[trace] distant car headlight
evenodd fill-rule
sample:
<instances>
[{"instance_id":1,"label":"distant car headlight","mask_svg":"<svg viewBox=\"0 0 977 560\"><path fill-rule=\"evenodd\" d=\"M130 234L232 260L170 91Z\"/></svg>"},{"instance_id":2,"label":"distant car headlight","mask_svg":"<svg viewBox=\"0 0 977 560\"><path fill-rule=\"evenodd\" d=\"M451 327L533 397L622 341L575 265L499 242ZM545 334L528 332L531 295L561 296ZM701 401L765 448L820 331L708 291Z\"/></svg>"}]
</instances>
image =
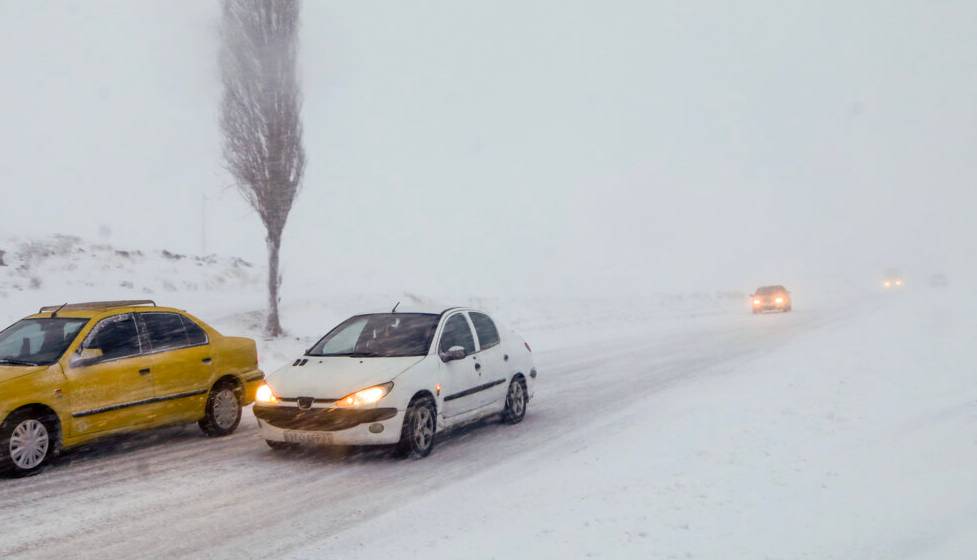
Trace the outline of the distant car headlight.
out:
<instances>
[{"instance_id":1,"label":"distant car headlight","mask_svg":"<svg viewBox=\"0 0 977 560\"><path fill-rule=\"evenodd\" d=\"M761 303L761 302L760 298L757 298L753 299L753 304L756 305L760 305Z\"/></svg>"},{"instance_id":2,"label":"distant car headlight","mask_svg":"<svg viewBox=\"0 0 977 560\"><path fill-rule=\"evenodd\" d=\"M884 287L886 288L890 288L892 285L893 284L889 281L885 281L883 284Z\"/></svg>"},{"instance_id":3,"label":"distant car headlight","mask_svg":"<svg viewBox=\"0 0 977 560\"><path fill-rule=\"evenodd\" d=\"M263 383L257 389L255 398L257 402L267 404L278 404L279 399L272 388L267 383Z\"/></svg>"},{"instance_id":4,"label":"distant car headlight","mask_svg":"<svg viewBox=\"0 0 977 560\"><path fill-rule=\"evenodd\" d=\"M780 305L784 303L784 298L782 297L779 297L775 298L775 303L778 305Z\"/></svg>"},{"instance_id":5,"label":"distant car headlight","mask_svg":"<svg viewBox=\"0 0 977 560\"><path fill-rule=\"evenodd\" d=\"M901 280L896 280L895 285L897 286L901 286L903 285L903 281Z\"/></svg>"},{"instance_id":6,"label":"distant car headlight","mask_svg":"<svg viewBox=\"0 0 977 560\"><path fill-rule=\"evenodd\" d=\"M389 382L384 384L378 385L360 390L344 397L335 402L335 406L341 408L352 408L374 404L387 395L393 387L393 383Z\"/></svg>"}]
</instances>

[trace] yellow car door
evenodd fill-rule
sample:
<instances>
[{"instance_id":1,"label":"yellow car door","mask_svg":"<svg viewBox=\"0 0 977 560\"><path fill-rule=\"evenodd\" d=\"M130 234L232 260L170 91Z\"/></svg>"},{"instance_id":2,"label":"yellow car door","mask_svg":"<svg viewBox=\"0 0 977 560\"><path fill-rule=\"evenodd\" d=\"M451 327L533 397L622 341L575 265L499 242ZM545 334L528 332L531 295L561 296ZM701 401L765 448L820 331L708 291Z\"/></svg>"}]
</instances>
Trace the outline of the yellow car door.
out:
<instances>
[{"instance_id":1,"label":"yellow car door","mask_svg":"<svg viewBox=\"0 0 977 560\"><path fill-rule=\"evenodd\" d=\"M65 371L67 382L66 396L70 404L72 435L85 434L122 429L146 424L151 420L146 413L153 400L153 386L151 376L151 356L143 354L136 325L132 313L126 313L103 318L91 331L77 351L69 357Z\"/></svg>"},{"instance_id":2,"label":"yellow car door","mask_svg":"<svg viewBox=\"0 0 977 560\"><path fill-rule=\"evenodd\" d=\"M172 312L141 312L136 314L139 328L152 359L151 366L155 400L154 413L161 423L184 420L197 420L203 414L210 386L215 359L206 334L186 317Z\"/></svg>"}]
</instances>

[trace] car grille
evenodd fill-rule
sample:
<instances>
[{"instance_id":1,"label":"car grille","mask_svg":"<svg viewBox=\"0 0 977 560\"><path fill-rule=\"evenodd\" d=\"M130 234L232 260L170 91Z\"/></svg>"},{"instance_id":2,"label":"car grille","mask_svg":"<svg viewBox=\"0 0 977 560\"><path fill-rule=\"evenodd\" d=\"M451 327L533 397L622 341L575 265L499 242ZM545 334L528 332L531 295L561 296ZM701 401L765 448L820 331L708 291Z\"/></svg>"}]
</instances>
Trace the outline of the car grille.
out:
<instances>
[{"instance_id":1,"label":"car grille","mask_svg":"<svg viewBox=\"0 0 977 560\"><path fill-rule=\"evenodd\" d=\"M272 426L282 429L320 431L336 431L348 429L363 423L383 421L394 417L397 412L396 408L382 408L363 410L331 409L313 408L304 410L294 407L274 407L254 406L254 412L256 417Z\"/></svg>"}]
</instances>

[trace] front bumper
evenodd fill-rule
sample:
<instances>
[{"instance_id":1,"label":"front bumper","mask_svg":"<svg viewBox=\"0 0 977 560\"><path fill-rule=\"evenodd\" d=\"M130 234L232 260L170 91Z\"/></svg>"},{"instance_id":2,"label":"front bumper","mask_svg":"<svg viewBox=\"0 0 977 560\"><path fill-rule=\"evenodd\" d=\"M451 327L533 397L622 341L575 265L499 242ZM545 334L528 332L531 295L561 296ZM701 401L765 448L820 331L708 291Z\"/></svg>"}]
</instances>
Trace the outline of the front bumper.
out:
<instances>
[{"instance_id":1,"label":"front bumper","mask_svg":"<svg viewBox=\"0 0 977 560\"><path fill-rule=\"evenodd\" d=\"M254 410L263 438L272 441L309 443L315 445L384 445L397 443L400 437L404 414L395 408L353 409L319 408L302 409L288 406L255 406Z\"/></svg>"}]
</instances>

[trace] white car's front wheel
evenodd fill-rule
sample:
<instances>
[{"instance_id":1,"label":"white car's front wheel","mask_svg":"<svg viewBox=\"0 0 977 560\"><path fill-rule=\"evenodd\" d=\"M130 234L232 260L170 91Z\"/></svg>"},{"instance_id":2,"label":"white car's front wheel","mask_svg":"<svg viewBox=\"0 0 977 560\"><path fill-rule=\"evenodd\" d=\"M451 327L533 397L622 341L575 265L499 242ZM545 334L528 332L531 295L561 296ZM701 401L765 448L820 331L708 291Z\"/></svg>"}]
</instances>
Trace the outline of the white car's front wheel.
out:
<instances>
[{"instance_id":1,"label":"white car's front wheel","mask_svg":"<svg viewBox=\"0 0 977 560\"><path fill-rule=\"evenodd\" d=\"M433 401L428 397L421 397L411 402L405 414L401 437L396 449L398 455L413 458L423 458L430 454L434 446L436 431L436 410Z\"/></svg>"}]
</instances>

